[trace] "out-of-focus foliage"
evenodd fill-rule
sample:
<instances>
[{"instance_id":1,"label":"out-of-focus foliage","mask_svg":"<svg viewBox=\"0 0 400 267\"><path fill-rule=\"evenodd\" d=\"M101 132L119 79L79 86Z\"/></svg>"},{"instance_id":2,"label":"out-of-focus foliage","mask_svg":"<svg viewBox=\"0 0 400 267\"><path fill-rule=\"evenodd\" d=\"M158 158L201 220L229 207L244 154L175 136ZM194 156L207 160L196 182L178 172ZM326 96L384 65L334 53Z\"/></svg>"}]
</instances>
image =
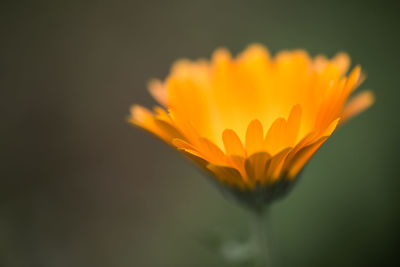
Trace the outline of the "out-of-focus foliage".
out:
<instances>
[{"instance_id":1,"label":"out-of-focus foliage","mask_svg":"<svg viewBox=\"0 0 400 267\"><path fill-rule=\"evenodd\" d=\"M300 181L288 197L273 206L271 212L271 252L282 266L392 266L397 258L396 244L399 239L399 205L397 159L400 130L398 123L398 51L400 18L395 3L381 1L204 1L100 1L96 2L70 1L3 1L0 10L0 85L2 126L0 133L1 154L0 203L0 266L225 266L223 259L215 250L204 243L207 233L216 233L218 238L244 240L247 235L247 216L245 211L225 200L190 163L186 163L176 152L125 122L130 103L155 104L144 88L148 80L154 77L164 78L172 61L181 57L193 58L208 57L216 47L226 46L236 53L252 42L264 43L273 52L283 49L304 48L314 54L323 53L332 56L339 50L348 51L354 63L360 63L368 76L361 88L373 88L377 99L375 106L335 133L307 166Z\"/></svg>"}]
</instances>

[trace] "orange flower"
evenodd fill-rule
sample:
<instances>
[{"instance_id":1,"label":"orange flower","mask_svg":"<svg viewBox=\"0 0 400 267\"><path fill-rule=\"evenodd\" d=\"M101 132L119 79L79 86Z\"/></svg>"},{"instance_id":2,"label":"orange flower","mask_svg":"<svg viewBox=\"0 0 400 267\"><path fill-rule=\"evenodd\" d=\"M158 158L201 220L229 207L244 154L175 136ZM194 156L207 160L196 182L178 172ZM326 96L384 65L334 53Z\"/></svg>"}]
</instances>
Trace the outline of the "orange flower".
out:
<instances>
[{"instance_id":1,"label":"orange flower","mask_svg":"<svg viewBox=\"0 0 400 267\"><path fill-rule=\"evenodd\" d=\"M358 65L346 76L350 63L348 55L339 52L332 60L320 55L312 59L304 50L284 51L271 58L266 48L260 45L251 45L234 59L226 49L217 49L212 57L211 61L203 60L192 61L184 60L176 61L165 81L154 80L149 83L149 91L163 107L155 107L153 112L135 104L131 110L130 122L149 131L162 139L192 159L218 180L222 186L235 194L244 195L250 203L256 202L261 204L278 196L292 183L309 159L337 128L338 122L342 123L370 106L375 99L370 91L365 91L347 101L351 93L363 80L361 69Z\"/></svg>"}]
</instances>

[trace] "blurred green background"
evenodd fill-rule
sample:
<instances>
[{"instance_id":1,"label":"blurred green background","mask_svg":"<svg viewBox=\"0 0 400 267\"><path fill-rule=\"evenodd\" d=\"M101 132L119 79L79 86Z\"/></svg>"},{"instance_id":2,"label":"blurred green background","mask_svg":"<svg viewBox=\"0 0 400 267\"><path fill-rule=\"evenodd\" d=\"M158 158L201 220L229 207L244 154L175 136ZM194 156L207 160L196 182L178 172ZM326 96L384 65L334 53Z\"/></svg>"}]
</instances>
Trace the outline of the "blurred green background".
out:
<instances>
[{"instance_id":1,"label":"blurred green background","mask_svg":"<svg viewBox=\"0 0 400 267\"><path fill-rule=\"evenodd\" d=\"M237 53L251 42L262 42L274 53L281 49L305 48L313 55L323 53L332 56L338 51L347 51L355 63L361 64L368 76L361 88L373 88L377 99L376 105L337 131L307 166L302 179L289 196L272 207L270 235L273 253L280 266L397 266L398 252L396 246L400 237L398 154L399 148L399 35L400 19L397 5L390 2L376 1L203 1L47 1L2 1L0 11L0 91L2 124L0 135L1 152L0 207L0 266L100 266L226 266L219 254L203 243L207 236L215 234L238 239L246 237L247 223L246 211L226 201L200 173L177 153L151 136L127 124L125 120L131 104L138 103L151 107L155 103L146 91L146 82L153 77L164 78L174 60L183 57L194 59L209 56L216 47L225 46Z\"/></svg>"}]
</instances>

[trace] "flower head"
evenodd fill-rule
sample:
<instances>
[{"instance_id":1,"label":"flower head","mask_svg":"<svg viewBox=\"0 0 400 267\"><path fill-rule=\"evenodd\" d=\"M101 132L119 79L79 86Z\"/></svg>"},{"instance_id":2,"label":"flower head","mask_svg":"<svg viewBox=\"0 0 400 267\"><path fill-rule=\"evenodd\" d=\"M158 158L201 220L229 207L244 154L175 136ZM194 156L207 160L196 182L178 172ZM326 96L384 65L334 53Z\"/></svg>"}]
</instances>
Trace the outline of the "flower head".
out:
<instances>
[{"instance_id":1,"label":"flower head","mask_svg":"<svg viewBox=\"0 0 400 267\"><path fill-rule=\"evenodd\" d=\"M157 106L151 111L135 104L131 110L130 122L151 132L189 157L212 175L218 184L251 205L258 207L282 194L293 182L309 159L331 135L337 126L368 107L373 103L373 94L369 91L365 91L353 97L348 101L350 95L363 79L361 68L357 66L346 76L350 63L349 57L341 52L331 59L321 56L311 58L304 50L282 51L272 58L265 47L258 45L251 45L234 59L226 49L219 49L215 51L210 61L204 60L195 61L181 60L175 63L165 81L154 80L149 83L149 91L162 107Z\"/></svg>"}]
</instances>

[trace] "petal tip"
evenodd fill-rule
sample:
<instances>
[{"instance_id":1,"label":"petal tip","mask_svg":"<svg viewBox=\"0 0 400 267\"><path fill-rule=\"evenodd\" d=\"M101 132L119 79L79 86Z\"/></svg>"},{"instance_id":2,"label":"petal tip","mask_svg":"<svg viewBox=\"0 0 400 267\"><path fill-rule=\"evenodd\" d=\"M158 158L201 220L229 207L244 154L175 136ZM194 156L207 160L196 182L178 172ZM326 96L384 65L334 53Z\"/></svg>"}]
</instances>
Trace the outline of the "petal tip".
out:
<instances>
[{"instance_id":1,"label":"petal tip","mask_svg":"<svg viewBox=\"0 0 400 267\"><path fill-rule=\"evenodd\" d=\"M347 103L343 109L341 116L343 117L343 119L341 123L343 123L354 117L362 112L367 109L374 104L376 100L375 97L374 93L370 90L366 90L362 92L361 92L355 96Z\"/></svg>"}]
</instances>

